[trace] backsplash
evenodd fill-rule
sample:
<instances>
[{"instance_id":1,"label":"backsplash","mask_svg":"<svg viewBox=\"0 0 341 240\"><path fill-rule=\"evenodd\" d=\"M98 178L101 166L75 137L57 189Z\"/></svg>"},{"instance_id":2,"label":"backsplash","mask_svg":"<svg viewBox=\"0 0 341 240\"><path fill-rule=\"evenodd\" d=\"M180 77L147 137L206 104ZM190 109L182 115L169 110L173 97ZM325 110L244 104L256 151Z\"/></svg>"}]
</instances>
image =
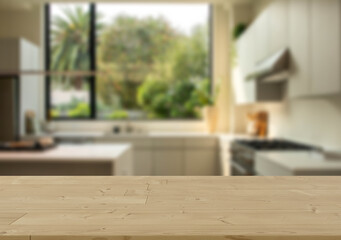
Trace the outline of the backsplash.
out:
<instances>
[{"instance_id":1,"label":"backsplash","mask_svg":"<svg viewBox=\"0 0 341 240\"><path fill-rule=\"evenodd\" d=\"M201 132L205 131L205 122L201 121L174 121L116 121L117 122L109 121L56 121L49 124L51 129L55 131L68 131L72 132L85 131L89 132L94 131L104 131L109 132L113 131L113 127L119 127L123 133L129 127L134 132Z\"/></svg>"},{"instance_id":2,"label":"backsplash","mask_svg":"<svg viewBox=\"0 0 341 240\"><path fill-rule=\"evenodd\" d=\"M325 97L301 99L287 100L282 103L270 104L260 104L249 106L240 106L236 107L235 126L235 131L239 132L243 131L247 112L252 111L267 110L270 118L269 125L269 137L280 137L294 140L321 146L326 149L335 150L341 150L341 128L339 127L341 120L341 96L336 96L334 97Z\"/></svg>"}]
</instances>

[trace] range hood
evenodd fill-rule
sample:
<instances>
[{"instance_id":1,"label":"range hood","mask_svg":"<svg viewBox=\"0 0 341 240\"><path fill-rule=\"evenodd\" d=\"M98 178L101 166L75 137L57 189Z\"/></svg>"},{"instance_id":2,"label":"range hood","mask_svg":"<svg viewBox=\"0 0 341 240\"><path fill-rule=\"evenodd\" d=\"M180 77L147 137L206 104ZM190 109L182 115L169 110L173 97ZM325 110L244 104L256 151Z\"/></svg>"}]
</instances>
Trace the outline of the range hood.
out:
<instances>
[{"instance_id":1,"label":"range hood","mask_svg":"<svg viewBox=\"0 0 341 240\"><path fill-rule=\"evenodd\" d=\"M247 75L247 80L251 80L252 79L264 82L269 82L267 83L274 82L279 82L284 81L288 79L290 74L290 54L288 48L284 48L258 64L257 65L254 71Z\"/></svg>"}]
</instances>

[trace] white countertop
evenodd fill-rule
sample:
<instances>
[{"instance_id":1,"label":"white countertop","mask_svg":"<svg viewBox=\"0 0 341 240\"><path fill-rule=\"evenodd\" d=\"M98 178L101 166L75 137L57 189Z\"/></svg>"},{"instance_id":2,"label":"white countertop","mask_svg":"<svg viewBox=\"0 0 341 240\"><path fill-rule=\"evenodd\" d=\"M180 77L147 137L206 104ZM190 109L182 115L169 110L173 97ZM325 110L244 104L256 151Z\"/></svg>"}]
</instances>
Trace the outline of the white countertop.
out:
<instances>
[{"instance_id":1,"label":"white countertop","mask_svg":"<svg viewBox=\"0 0 341 240\"><path fill-rule=\"evenodd\" d=\"M60 145L51 150L33 152L27 151L19 151L15 152L11 151L0 151L0 161L4 161L8 160L33 161L31 160L40 161L64 161L62 160L68 161L72 160L79 161L112 161L118 158L123 154L131 149L131 144L70 144Z\"/></svg>"},{"instance_id":2,"label":"white countertop","mask_svg":"<svg viewBox=\"0 0 341 240\"><path fill-rule=\"evenodd\" d=\"M230 136L230 134L213 134L202 132L147 132L119 133L117 134L109 132L101 131L86 131L88 132L80 131L59 131L49 134L44 134L37 136L25 136L24 139L28 139L35 138L41 136L50 136L58 138L95 138L144 138L148 137L153 138L164 137L177 138L196 137L200 138L205 137Z\"/></svg>"},{"instance_id":3,"label":"white countertop","mask_svg":"<svg viewBox=\"0 0 341 240\"><path fill-rule=\"evenodd\" d=\"M262 175L280 176L301 175L341 175L341 158L327 158L322 154L312 151L282 151L280 152L261 152L257 153L255 166L256 172Z\"/></svg>"}]
</instances>

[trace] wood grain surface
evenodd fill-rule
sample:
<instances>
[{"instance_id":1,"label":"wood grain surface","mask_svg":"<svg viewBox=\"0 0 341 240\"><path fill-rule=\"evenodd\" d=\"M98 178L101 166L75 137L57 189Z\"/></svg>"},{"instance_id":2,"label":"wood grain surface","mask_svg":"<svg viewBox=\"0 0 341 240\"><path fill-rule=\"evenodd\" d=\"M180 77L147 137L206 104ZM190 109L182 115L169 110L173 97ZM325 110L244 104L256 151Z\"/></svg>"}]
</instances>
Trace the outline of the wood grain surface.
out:
<instances>
[{"instance_id":1,"label":"wood grain surface","mask_svg":"<svg viewBox=\"0 0 341 240\"><path fill-rule=\"evenodd\" d=\"M324 240L341 239L341 177L0 177L0 240L145 240L168 240L172 239L191 240Z\"/></svg>"}]
</instances>

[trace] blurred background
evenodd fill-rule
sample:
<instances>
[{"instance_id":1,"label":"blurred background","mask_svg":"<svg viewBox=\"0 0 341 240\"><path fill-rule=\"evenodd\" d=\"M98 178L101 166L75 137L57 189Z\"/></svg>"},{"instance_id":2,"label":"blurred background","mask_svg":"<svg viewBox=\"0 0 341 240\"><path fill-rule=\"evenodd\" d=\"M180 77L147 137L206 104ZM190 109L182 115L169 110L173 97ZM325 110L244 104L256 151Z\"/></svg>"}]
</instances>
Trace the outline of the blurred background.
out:
<instances>
[{"instance_id":1,"label":"blurred background","mask_svg":"<svg viewBox=\"0 0 341 240\"><path fill-rule=\"evenodd\" d=\"M5 175L179 175L233 175L341 175L341 131L338 127L341 117L341 0L232 0L122 1L112 0L87 2L73 1L14 0L10 1L0 0L0 174ZM96 170L78 165L68 165L74 156L82 163L87 160L96 165L97 159L106 159L112 166L125 152L94 154L95 150L89 152L89 160L82 153L85 148L124 145L129 146L130 158L121 172ZM54 164L42 164L31 159L51 160ZM55 165L60 163L60 169L55 171ZM74 149L69 153L65 146Z\"/></svg>"}]
</instances>

